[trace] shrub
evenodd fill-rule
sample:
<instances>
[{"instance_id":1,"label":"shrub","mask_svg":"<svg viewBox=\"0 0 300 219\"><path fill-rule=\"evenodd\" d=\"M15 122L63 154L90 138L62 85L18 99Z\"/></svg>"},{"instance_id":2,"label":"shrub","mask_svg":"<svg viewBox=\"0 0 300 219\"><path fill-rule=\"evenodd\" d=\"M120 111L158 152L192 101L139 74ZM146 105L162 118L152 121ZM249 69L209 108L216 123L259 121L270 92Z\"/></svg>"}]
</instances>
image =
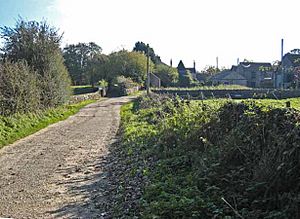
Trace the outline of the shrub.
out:
<instances>
[{"instance_id":1,"label":"shrub","mask_svg":"<svg viewBox=\"0 0 300 219\"><path fill-rule=\"evenodd\" d=\"M7 62L0 66L0 115L6 115L13 114L17 112L25 113L26 112L34 111L40 108L40 97L41 91L38 85L38 79L37 75L24 61L20 61L15 63Z\"/></svg>"},{"instance_id":2,"label":"shrub","mask_svg":"<svg viewBox=\"0 0 300 219\"><path fill-rule=\"evenodd\" d=\"M295 218L299 218L300 168L300 152L299 148L300 134L300 112L295 109L268 107L252 102L228 102L212 101L196 102L182 101L176 98L154 96L143 98L132 108L131 116L123 117L124 136L123 149L131 151L126 158L132 168L136 169L138 174L147 174L142 190L144 191L138 209L142 218Z\"/></svg>"},{"instance_id":3,"label":"shrub","mask_svg":"<svg viewBox=\"0 0 300 219\"><path fill-rule=\"evenodd\" d=\"M38 75L38 85L41 91L40 96L42 106L47 107L56 106L66 102L70 94L70 81L67 70L64 65L63 58L59 46L61 38L56 29L51 27L45 22L37 22L33 21L27 22L19 20L14 28L4 27L1 28L1 36L4 40L4 47L2 49L7 60L11 62L17 62L25 60L28 64Z\"/></svg>"},{"instance_id":4,"label":"shrub","mask_svg":"<svg viewBox=\"0 0 300 219\"><path fill-rule=\"evenodd\" d=\"M155 72L157 76L161 79L161 84L163 87L167 87L174 86L178 81L179 74L178 73L177 69L163 64L157 64L156 67Z\"/></svg>"},{"instance_id":5,"label":"shrub","mask_svg":"<svg viewBox=\"0 0 300 219\"><path fill-rule=\"evenodd\" d=\"M109 94L112 96L118 96L127 95L129 94L131 89L138 86L138 84L131 79L123 76L119 76L115 78L110 85L109 90Z\"/></svg>"}]
</instances>

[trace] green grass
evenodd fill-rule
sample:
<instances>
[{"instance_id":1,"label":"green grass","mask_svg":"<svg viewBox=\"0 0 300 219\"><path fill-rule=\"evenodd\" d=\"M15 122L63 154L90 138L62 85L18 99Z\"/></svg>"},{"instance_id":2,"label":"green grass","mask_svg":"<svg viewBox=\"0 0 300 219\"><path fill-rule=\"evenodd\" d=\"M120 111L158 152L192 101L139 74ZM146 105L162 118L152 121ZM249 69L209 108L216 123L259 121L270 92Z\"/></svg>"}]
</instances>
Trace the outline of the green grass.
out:
<instances>
[{"instance_id":1,"label":"green grass","mask_svg":"<svg viewBox=\"0 0 300 219\"><path fill-rule=\"evenodd\" d=\"M247 90L252 89L252 88L244 86L238 85L220 85L216 86L205 86L187 87L175 87L157 88L152 88L155 90L179 90L177 91L184 90L218 90Z\"/></svg>"},{"instance_id":2,"label":"green grass","mask_svg":"<svg viewBox=\"0 0 300 219\"><path fill-rule=\"evenodd\" d=\"M143 193L137 208L129 211L130 217L136 215L140 218L238 218L235 212L226 204L229 203L245 218L296 218L297 207L294 201L299 195L299 143L299 112L293 109L300 110L300 98L294 98L283 100L264 99L260 100L229 100L225 99L196 101L183 101L162 96L155 95L151 98L146 97L136 102L121 107L121 118L123 134L122 143L122 154L126 155L129 172L122 177L130 181L142 181L146 182L142 188ZM286 107L287 100L291 102L291 108ZM126 194L120 198L125 201Z\"/></svg>"},{"instance_id":3,"label":"green grass","mask_svg":"<svg viewBox=\"0 0 300 219\"><path fill-rule=\"evenodd\" d=\"M88 104L95 102L95 100L88 100L80 103L76 104L61 106L57 108L49 109L35 113L21 114L17 114L7 117L0 116L0 148L36 132L48 126L49 125L68 118L70 116L78 112L80 109Z\"/></svg>"},{"instance_id":4,"label":"green grass","mask_svg":"<svg viewBox=\"0 0 300 219\"><path fill-rule=\"evenodd\" d=\"M79 95L83 94L96 92L99 89L95 87L94 88L90 85L82 85L80 86L71 86L72 91L73 95Z\"/></svg>"},{"instance_id":5,"label":"green grass","mask_svg":"<svg viewBox=\"0 0 300 219\"><path fill-rule=\"evenodd\" d=\"M217 99L197 100L192 100L191 103L205 103L211 106L218 106L218 108L225 104L224 103L232 101L231 102L239 103L242 102L253 102L259 106L263 107L264 108L286 108L286 103L289 102L290 102L290 107L296 109L296 110L300 110L300 98L291 98L278 100L272 99L242 99L236 100L234 99L232 100L220 98L221 99Z\"/></svg>"}]
</instances>

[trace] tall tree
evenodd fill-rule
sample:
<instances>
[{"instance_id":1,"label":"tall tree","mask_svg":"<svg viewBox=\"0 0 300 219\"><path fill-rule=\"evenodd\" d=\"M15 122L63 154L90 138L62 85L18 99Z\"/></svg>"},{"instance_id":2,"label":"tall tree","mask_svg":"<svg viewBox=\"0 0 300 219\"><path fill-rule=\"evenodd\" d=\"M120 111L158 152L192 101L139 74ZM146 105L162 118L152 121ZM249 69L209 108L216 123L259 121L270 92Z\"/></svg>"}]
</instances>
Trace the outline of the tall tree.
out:
<instances>
[{"instance_id":1,"label":"tall tree","mask_svg":"<svg viewBox=\"0 0 300 219\"><path fill-rule=\"evenodd\" d=\"M64 65L60 47L60 42L62 37L55 28L49 26L46 22L26 21L20 19L13 28L9 27L1 27L1 37L4 41L4 45L2 49L6 60L13 62L17 62L24 59L28 64L39 76L39 86L41 89L41 101L44 106L53 106L61 104L65 102L69 95L69 88L70 82L68 73Z\"/></svg>"},{"instance_id":2,"label":"tall tree","mask_svg":"<svg viewBox=\"0 0 300 219\"><path fill-rule=\"evenodd\" d=\"M90 82L89 81L90 76L88 70L88 65L91 60L96 56L100 54L101 54L102 50L100 46L93 42L89 42L91 43L83 43L73 44L66 46L63 50L64 60L65 58L65 64L69 71L73 84L78 85L76 84L82 85Z\"/></svg>"},{"instance_id":3,"label":"tall tree","mask_svg":"<svg viewBox=\"0 0 300 219\"><path fill-rule=\"evenodd\" d=\"M136 42L134 47L133 50L133 51L137 51L142 52L145 54L147 54L147 50L148 50L147 46L144 42L140 41L142 42ZM154 64L160 64L162 63L160 57L157 55L155 53L153 48L149 47L149 55L151 59Z\"/></svg>"},{"instance_id":4,"label":"tall tree","mask_svg":"<svg viewBox=\"0 0 300 219\"><path fill-rule=\"evenodd\" d=\"M122 51L115 52L109 55L109 59L105 66L105 70L106 80L110 81L118 76L122 76L129 77L135 82L141 83L145 83L144 82L146 78L146 65L147 61L146 57L143 53L139 52L129 52L125 50L120 50ZM153 70L154 66L154 65L150 59L150 69Z\"/></svg>"},{"instance_id":5,"label":"tall tree","mask_svg":"<svg viewBox=\"0 0 300 219\"><path fill-rule=\"evenodd\" d=\"M88 60L87 68L89 83L93 86L95 86L101 79L107 80L106 72L106 66L109 60L107 55L101 54L97 54L93 56Z\"/></svg>"}]
</instances>

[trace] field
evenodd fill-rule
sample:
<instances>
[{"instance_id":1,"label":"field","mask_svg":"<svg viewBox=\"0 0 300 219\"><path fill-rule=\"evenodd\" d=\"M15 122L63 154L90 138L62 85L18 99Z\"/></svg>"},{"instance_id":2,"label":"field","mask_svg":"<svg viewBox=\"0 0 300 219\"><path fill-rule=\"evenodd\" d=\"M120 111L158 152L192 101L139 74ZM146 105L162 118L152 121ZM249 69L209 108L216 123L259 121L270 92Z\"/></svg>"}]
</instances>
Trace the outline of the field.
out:
<instances>
[{"instance_id":1,"label":"field","mask_svg":"<svg viewBox=\"0 0 300 219\"><path fill-rule=\"evenodd\" d=\"M153 95L152 97L142 97L137 102L124 106L121 113L123 132L121 155L126 158L122 174L123 180L118 191L121 201L125 198L127 205L131 206L128 212L129 217L152 218L299 218L299 197L300 185L299 181L300 155L299 143L300 137L300 99L296 98L284 100L245 100L233 101L224 99L199 101L183 101L178 98L170 98L166 96ZM119 206L115 209L117 217L125 206L120 200ZM141 194L137 197L130 199L133 188ZM291 107L286 107L287 100L291 103Z\"/></svg>"}]
</instances>

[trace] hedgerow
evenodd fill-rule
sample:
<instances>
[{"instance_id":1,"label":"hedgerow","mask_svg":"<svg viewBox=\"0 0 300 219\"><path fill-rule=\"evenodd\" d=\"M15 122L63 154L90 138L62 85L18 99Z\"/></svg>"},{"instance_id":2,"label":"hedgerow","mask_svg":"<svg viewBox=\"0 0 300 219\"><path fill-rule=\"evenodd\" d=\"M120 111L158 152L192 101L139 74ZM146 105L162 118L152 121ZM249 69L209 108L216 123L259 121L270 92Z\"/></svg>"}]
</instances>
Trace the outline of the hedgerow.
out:
<instances>
[{"instance_id":1,"label":"hedgerow","mask_svg":"<svg viewBox=\"0 0 300 219\"><path fill-rule=\"evenodd\" d=\"M131 178L138 177L143 192L131 214L143 218L299 218L300 158L300 149L299 145L300 135L300 115L298 110L291 108L279 108L252 101L236 102L223 100L217 101L183 101L176 97L171 97L155 95L151 97L142 98L131 107L123 108L122 116L123 132L123 150L127 151L126 160L130 164Z\"/></svg>"}]
</instances>

